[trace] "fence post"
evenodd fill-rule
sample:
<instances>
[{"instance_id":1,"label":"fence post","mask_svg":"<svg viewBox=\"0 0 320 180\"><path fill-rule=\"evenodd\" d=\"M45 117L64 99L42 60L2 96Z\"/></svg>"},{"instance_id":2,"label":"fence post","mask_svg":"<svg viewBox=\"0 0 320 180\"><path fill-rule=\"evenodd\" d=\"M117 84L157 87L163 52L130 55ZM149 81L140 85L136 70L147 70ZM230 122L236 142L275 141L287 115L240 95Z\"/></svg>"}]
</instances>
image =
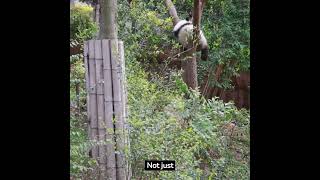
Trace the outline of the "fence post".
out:
<instances>
[{"instance_id":1,"label":"fence post","mask_svg":"<svg viewBox=\"0 0 320 180\"><path fill-rule=\"evenodd\" d=\"M125 124L126 124L126 99L124 53L123 42L116 39L109 40L105 39L103 40L90 40L85 43L84 52L84 56L86 72L87 103L87 107L89 124L89 133L90 140L96 141L99 140L99 144L92 147L92 156L99 164L99 179L112 179L123 180L130 179L130 175L129 164L125 155L125 146L129 144L128 135Z\"/></svg>"}]
</instances>

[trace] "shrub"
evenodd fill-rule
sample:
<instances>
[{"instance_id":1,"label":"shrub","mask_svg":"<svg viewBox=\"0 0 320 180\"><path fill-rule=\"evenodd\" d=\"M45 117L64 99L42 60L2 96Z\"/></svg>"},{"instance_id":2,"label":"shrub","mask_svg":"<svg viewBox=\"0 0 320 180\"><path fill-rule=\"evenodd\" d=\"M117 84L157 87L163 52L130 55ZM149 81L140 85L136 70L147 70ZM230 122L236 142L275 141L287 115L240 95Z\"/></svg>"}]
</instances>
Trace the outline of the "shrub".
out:
<instances>
[{"instance_id":1,"label":"shrub","mask_svg":"<svg viewBox=\"0 0 320 180\"><path fill-rule=\"evenodd\" d=\"M130 136L131 142L130 161L133 166L134 177L176 179L214 178L217 179L225 178L248 179L249 175L249 113L245 110L239 110L231 103L224 103L217 99L208 100L203 99L197 91L186 91L184 84L179 74L171 73L171 80L158 79L151 83L147 78L149 74L142 70L138 63L135 64L131 63L128 68L128 78L129 122L131 126ZM144 171L144 160L148 159L175 160L177 167L175 172L150 172ZM225 127L232 123L236 123L236 127L231 134Z\"/></svg>"},{"instance_id":2,"label":"shrub","mask_svg":"<svg viewBox=\"0 0 320 180\"><path fill-rule=\"evenodd\" d=\"M71 8L70 15L70 39L75 40L79 42L93 38L98 29L98 27L94 21L92 19L92 13L93 9L91 6L84 3L76 3L74 7Z\"/></svg>"}]
</instances>

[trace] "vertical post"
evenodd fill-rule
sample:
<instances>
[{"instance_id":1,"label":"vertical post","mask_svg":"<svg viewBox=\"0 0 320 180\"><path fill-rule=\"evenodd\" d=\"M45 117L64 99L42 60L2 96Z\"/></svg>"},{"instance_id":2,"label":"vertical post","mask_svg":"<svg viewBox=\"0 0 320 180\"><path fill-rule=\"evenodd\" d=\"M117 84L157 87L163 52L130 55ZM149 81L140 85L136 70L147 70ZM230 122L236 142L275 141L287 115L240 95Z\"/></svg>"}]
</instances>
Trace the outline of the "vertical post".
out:
<instances>
[{"instance_id":1,"label":"vertical post","mask_svg":"<svg viewBox=\"0 0 320 180\"><path fill-rule=\"evenodd\" d=\"M125 126L125 120L127 112L126 105L126 99L125 76L124 53L123 42L114 39L110 40L105 39L103 40L91 40L85 43L84 53L84 57L86 72L86 86L88 94L87 97L88 102L87 103L89 124L90 140L99 141L98 146L94 145L92 149L92 157L98 160L100 172L98 179L109 179L124 180L128 179L131 175L129 168L129 164L125 156L125 145L130 143L129 142Z\"/></svg>"},{"instance_id":2,"label":"vertical post","mask_svg":"<svg viewBox=\"0 0 320 180\"><path fill-rule=\"evenodd\" d=\"M103 57L104 84L104 91L105 109L105 113L106 135L106 139L107 143L106 148L106 156L107 154L106 160L107 176L111 179L116 179L116 165L114 143L115 145L114 138L113 113L113 103L112 82L112 74L110 58L111 54L110 51L109 40L104 39L106 40L102 40Z\"/></svg>"},{"instance_id":3,"label":"vertical post","mask_svg":"<svg viewBox=\"0 0 320 180\"><path fill-rule=\"evenodd\" d=\"M90 111L88 119L89 119L90 132L89 136L90 138L93 142L94 143L92 148L91 149L92 158L98 160L98 156L99 154L97 144L96 144L98 140L98 132L97 111L97 105L96 80L95 63L94 56L95 58L94 44L94 40L89 40L88 45L89 58L88 60L89 86L87 90L88 92L90 101L88 102L90 107L89 109Z\"/></svg>"},{"instance_id":4,"label":"vertical post","mask_svg":"<svg viewBox=\"0 0 320 180\"><path fill-rule=\"evenodd\" d=\"M94 42L95 41L91 40L89 42L89 70L90 81L89 84L89 89L88 94L89 92L90 100L89 104L90 106L90 111L91 109L89 120L90 118L91 133L90 137L91 135L92 140L96 141L98 140L97 135L98 137L98 130L97 132L98 125L97 120L97 116L96 97L97 99L96 90L96 77L95 70L94 51ZM96 159L98 156L98 149L96 145L94 145L92 149L92 157Z\"/></svg>"},{"instance_id":5,"label":"vertical post","mask_svg":"<svg viewBox=\"0 0 320 180\"><path fill-rule=\"evenodd\" d=\"M124 45L123 41L119 41L118 44L119 54L119 58L121 66L121 81L122 99L122 104L123 110L122 108L123 115L124 131L123 129L124 135L124 143L128 148L130 152L129 130L129 126L127 120L128 115L127 102L127 93L125 69L125 64L124 49ZM130 179L131 175L131 168L129 162L128 157L125 157L126 167L126 173L127 179Z\"/></svg>"},{"instance_id":6,"label":"vertical post","mask_svg":"<svg viewBox=\"0 0 320 180\"><path fill-rule=\"evenodd\" d=\"M113 92L113 96L114 100L113 102L115 118L115 127L116 149L116 165L117 179L121 180L125 180L126 178L125 167L125 161L124 144L124 132L123 113L122 109L123 110L122 106L123 106L121 86L121 66L119 58L118 41L117 39L114 39L110 40L111 60L112 74Z\"/></svg>"},{"instance_id":7,"label":"vertical post","mask_svg":"<svg viewBox=\"0 0 320 180\"><path fill-rule=\"evenodd\" d=\"M101 40L95 40L94 42L95 50L96 80L97 103L97 113L98 129L98 133L99 147L98 145L99 154L98 161L99 159L100 179L104 179L107 177L106 172L106 160L105 143L106 126L104 120L105 120L104 113L104 95L103 88L104 84L103 71L103 64L101 44Z\"/></svg>"},{"instance_id":8,"label":"vertical post","mask_svg":"<svg viewBox=\"0 0 320 180\"><path fill-rule=\"evenodd\" d=\"M89 101L90 103L89 86L89 68L88 61L89 55L88 57L89 45L87 40L84 44L84 58L85 74L85 78L87 94L87 103L86 101L87 107L87 116L88 122L87 120L88 126L88 134L89 138L91 136L91 132L90 121L89 117L91 117L90 112L91 112L90 109Z\"/></svg>"}]
</instances>

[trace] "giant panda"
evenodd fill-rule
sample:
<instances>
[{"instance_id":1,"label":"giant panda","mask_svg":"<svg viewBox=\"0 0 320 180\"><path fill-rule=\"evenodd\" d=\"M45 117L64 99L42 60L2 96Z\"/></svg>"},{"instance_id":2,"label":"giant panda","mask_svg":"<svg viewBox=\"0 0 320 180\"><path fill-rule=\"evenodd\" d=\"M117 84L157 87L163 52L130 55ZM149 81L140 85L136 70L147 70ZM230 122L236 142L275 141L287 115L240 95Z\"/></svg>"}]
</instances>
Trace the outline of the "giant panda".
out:
<instances>
[{"instance_id":1,"label":"giant panda","mask_svg":"<svg viewBox=\"0 0 320 180\"><path fill-rule=\"evenodd\" d=\"M180 20L174 27L173 31L174 35L178 40L179 43L183 46L184 50L186 50L192 48L193 44L193 27L194 27L191 20L188 18L185 19L187 20ZM197 51L200 51L201 49L201 60L207 61L206 60L208 59L208 44L206 39L202 31L200 29L200 35L199 46L197 47Z\"/></svg>"}]
</instances>

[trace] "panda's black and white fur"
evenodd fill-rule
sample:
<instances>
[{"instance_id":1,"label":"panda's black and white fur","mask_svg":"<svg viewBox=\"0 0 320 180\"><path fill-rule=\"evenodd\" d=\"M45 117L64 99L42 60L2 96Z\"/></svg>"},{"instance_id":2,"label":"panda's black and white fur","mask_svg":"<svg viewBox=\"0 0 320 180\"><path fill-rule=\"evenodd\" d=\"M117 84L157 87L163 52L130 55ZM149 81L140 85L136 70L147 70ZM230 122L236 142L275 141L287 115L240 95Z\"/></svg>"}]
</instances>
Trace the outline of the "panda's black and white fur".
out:
<instances>
[{"instance_id":1,"label":"panda's black and white fur","mask_svg":"<svg viewBox=\"0 0 320 180\"><path fill-rule=\"evenodd\" d=\"M184 50L186 50L192 48L193 44L193 26L192 22L187 19L188 20L180 20L174 27L173 32L175 36L178 40L181 45L183 46ZM207 60L208 58L208 46L207 41L202 31L200 29L200 35L199 46L197 47L197 51L201 50L201 59L203 60Z\"/></svg>"}]
</instances>

